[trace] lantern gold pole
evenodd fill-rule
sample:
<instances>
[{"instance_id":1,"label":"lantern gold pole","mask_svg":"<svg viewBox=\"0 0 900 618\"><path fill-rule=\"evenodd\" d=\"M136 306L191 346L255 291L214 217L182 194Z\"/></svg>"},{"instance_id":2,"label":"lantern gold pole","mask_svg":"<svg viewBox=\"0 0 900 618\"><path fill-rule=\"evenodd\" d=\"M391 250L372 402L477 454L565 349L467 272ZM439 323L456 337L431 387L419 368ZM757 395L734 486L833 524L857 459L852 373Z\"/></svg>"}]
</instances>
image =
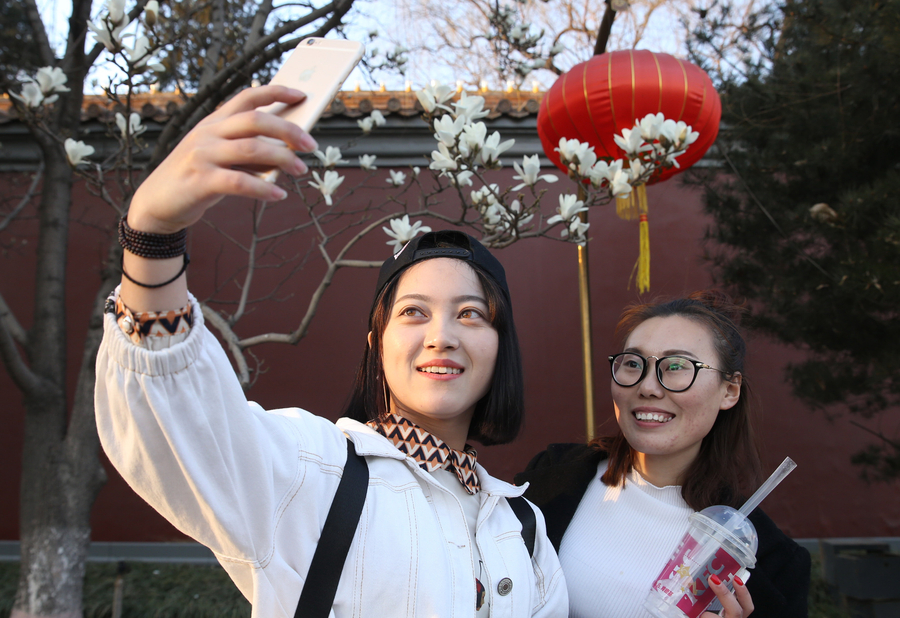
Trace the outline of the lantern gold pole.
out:
<instances>
[{"instance_id":1,"label":"lantern gold pole","mask_svg":"<svg viewBox=\"0 0 900 618\"><path fill-rule=\"evenodd\" d=\"M588 248L586 243L578 245L578 270L579 300L581 320L583 369L584 385L586 436L588 441L593 440L595 427L594 417L593 358L589 274ZM586 193L582 184L578 185L578 199L583 201L586 197ZM587 212L583 212L578 214L583 222L587 223Z\"/></svg>"}]
</instances>

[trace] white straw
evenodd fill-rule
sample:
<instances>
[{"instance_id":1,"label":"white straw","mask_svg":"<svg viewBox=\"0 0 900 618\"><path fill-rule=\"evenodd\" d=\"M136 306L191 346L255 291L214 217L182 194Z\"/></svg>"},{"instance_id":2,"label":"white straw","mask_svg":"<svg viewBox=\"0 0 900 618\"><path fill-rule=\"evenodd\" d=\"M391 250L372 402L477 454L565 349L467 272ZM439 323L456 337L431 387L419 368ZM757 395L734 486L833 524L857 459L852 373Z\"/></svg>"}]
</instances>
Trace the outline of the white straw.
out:
<instances>
[{"instance_id":1,"label":"white straw","mask_svg":"<svg viewBox=\"0 0 900 618\"><path fill-rule=\"evenodd\" d=\"M786 457L782 463L747 501L738 511L747 517L762 501L797 465L790 457Z\"/></svg>"}]
</instances>

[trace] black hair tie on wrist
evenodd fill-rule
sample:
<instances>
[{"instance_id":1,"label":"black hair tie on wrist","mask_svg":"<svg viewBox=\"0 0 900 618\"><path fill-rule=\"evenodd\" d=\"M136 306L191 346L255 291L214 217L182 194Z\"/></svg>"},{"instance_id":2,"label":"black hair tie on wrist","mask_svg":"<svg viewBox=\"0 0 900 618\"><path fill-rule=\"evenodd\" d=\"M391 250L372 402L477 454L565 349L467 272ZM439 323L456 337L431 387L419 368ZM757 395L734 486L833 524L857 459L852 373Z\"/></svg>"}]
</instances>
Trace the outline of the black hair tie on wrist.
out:
<instances>
[{"instance_id":1,"label":"black hair tie on wrist","mask_svg":"<svg viewBox=\"0 0 900 618\"><path fill-rule=\"evenodd\" d=\"M138 231L133 229L128 225L126 215L120 219L118 227L118 237L120 245L126 250L137 256L149 259L166 259L176 257L186 253L187 229L171 234L160 234Z\"/></svg>"},{"instance_id":2,"label":"black hair tie on wrist","mask_svg":"<svg viewBox=\"0 0 900 618\"><path fill-rule=\"evenodd\" d=\"M164 282L157 284L148 284L137 281L125 272L123 266L121 269L123 276L133 283L141 287L148 288L158 288L163 287L177 280L186 270L190 262L189 254L183 252L183 264L181 269L170 279Z\"/></svg>"}]
</instances>

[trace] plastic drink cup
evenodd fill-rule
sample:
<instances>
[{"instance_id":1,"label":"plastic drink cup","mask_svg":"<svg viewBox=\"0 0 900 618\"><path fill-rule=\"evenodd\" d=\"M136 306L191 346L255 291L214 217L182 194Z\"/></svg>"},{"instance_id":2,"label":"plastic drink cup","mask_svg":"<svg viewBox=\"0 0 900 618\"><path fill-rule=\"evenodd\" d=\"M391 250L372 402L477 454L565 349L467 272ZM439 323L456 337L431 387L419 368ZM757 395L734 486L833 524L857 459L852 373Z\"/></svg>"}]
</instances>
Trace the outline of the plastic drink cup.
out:
<instances>
[{"instance_id":1,"label":"plastic drink cup","mask_svg":"<svg viewBox=\"0 0 900 618\"><path fill-rule=\"evenodd\" d=\"M728 506L712 506L692 515L690 527L668 562L651 586L651 590L644 603L644 608L657 618L696 618L717 598L707 582L710 576L715 575L730 587L735 575L745 581L749 575L747 569L755 567L758 538L754 526L742 513Z\"/></svg>"}]
</instances>

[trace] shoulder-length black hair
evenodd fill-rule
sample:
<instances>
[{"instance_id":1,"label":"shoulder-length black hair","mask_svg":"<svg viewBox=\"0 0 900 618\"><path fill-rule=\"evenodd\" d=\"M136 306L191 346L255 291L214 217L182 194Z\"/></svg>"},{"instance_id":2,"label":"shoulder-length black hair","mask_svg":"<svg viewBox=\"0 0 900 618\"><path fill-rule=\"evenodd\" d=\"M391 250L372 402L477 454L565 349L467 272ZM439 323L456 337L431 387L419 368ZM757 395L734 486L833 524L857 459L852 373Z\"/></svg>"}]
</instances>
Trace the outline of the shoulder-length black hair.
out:
<instances>
[{"instance_id":1,"label":"shoulder-length black hair","mask_svg":"<svg viewBox=\"0 0 900 618\"><path fill-rule=\"evenodd\" d=\"M467 437L486 445L510 443L517 435L524 421L524 381L519 344L509 300L495 280L476 264L463 262L474 270L484 291L488 305L489 321L498 334L498 352L489 391L477 402ZM381 351L383 334L390 319L396 290L403 271L387 284L376 299L369 320L369 329L371 333L371 345L366 345L356 376L349 402L343 415L364 423L380 417L388 412L388 390L384 377Z\"/></svg>"},{"instance_id":2,"label":"shoulder-length black hair","mask_svg":"<svg viewBox=\"0 0 900 618\"><path fill-rule=\"evenodd\" d=\"M684 298L630 306L625 309L616 329L616 336L623 344L638 325L651 318L677 316L692 320L704 326L711 333L718 358L718 366L725 372L719 374L723 380L733 380L736 374L741 374L740 397L732 408L720 411L710 431L702 440L699 454L685 473L682 485L682 496L691 508L698 511L715 504L723 504L738 508L747 492L756 489L761 477L759 451L751 421L752 402L749 382L744 371L746 345L738 327L744 308L736 304L724 293L708 290L694 293ZM616 436L595 439L591 444L609 452L608 467L601 479L608 486L618 485L632 468L635 452L620 430Z\"/></svg>"}]
</instances>

